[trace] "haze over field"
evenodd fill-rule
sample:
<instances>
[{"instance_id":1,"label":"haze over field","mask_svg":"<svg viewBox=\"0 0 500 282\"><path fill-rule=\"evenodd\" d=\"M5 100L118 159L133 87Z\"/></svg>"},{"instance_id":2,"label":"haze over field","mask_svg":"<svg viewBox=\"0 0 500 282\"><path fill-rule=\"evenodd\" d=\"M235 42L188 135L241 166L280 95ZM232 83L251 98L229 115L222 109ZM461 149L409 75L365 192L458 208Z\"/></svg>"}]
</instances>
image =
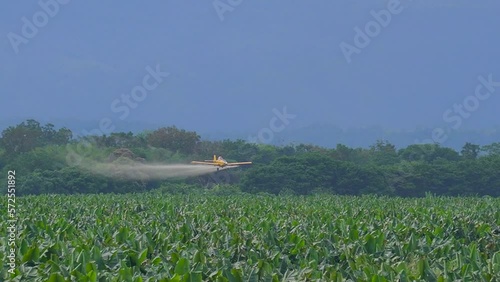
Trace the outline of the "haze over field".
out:
<instances>
[{"instance_id":1,"label":"haze over field","mask_svg":"<svg viewBox=\"0 0 500 282\"><path fill-rule=\"evenodd\" d=\"M499 50L500 40L498 36L500 1L402 1L400 6L389 8L389 1L323 1L312 3L301 1L275 2L259 1L245 1L234 7L216 9L213 3L227 2L150 1L146 3L126 2L115 3L70 1L66 4L47 0L43 7L37 2L7 1L0 13L0 83L2 87L0 120L10 125L28 118L69 126L80 121L90 121L85 131L102 128L107 133L135 125L153 130L156 126L173 125L202 133L249 134L257 135L262 128L269 128L274 108L282 112L284 107L296 117L286 124L286 130L296 130L316 124L328 124L328 130L315 129L310 135L331 133L334 126L342 129L377 125L385 129L413 131L418 127L430 128L441 127L447 132L459 130L498 128L497 110L500 103L499 90L496 83L500 80ZM480 76L487 80L490 74L492 82L489 86L490 94L486 99L467 100L481 83ZM144 86L148 92L131 101L124 97L131 94L137 86ZM30 31L27 23L42 22L44 10L49 11L46 22ZM367 32L365 28L378 19L379 28ZM306 136L307 130L300 134L302 141L321 142ZM342 43L352 49L348 57L341 48ZM392 11L388 18L384 11ZM60 124L60 119L71 124ZM375 35L366 39L366 33Z\"/></svg>"},{"instance_id":2,"label":"haze over field","mask_svg":"<svg viewBox=\"0 0 500 282\"><path fill-rule=\"evenodd\" d=\"M108 177L135 180L157 180L180 177L189 177L198 176L215 172L216 168L212 166L185 164L154 164L132 163L125 164L115 163L101 163L93 162L79 167L90 172ZM223 170L227 168L221 168L218 170Z\"/></svg>"}]
</instances>

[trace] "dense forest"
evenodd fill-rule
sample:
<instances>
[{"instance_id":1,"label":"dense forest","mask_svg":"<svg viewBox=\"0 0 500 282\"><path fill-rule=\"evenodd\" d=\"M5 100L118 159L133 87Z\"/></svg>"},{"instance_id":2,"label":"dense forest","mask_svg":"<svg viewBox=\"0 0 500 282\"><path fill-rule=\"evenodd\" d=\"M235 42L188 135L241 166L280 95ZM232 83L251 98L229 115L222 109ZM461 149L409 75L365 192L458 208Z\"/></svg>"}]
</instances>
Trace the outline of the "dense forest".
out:
<instances>
[{"instance_id":1,"label":"dense forest","mask_svg":"<svg viewBox=\"0 0 500 282\"><path fill-rule=\"evenodd\" d=\"M434 144L416 144L401 148L397 148L387 140L374 140L374 144L368 148L352 148L344 144L338 144L333 148L326 148L308 144L291 144L284 146L250 143L239 140L205 141L198 134L171 126L136 134L123 132L106 135L92 135L77 137L67 128L57 128L52 124L43 125L33 119L2 130L0 141L0 162L1 180L6 183L7 170L16 170L18 195L55 193L60 194L87 193L121 193L146 191L154 189L172 193L212 191L220 193L247 192L251 193L294 194L330 193L348 195L372 194L411 197L419 197L429 193L437 195L481 195L500 196L500 142L484 146L469 143L465 143L460 151ZM87 159L112 163L127 159L143 163L188 163L193 160L210 158L214 154L222 155L229 161L254 161L251 167L231 169L195 177L155 180L133 180L117 177L112 178L89 172L80 168L79 163Z\"/></svg>"}]
</instances>

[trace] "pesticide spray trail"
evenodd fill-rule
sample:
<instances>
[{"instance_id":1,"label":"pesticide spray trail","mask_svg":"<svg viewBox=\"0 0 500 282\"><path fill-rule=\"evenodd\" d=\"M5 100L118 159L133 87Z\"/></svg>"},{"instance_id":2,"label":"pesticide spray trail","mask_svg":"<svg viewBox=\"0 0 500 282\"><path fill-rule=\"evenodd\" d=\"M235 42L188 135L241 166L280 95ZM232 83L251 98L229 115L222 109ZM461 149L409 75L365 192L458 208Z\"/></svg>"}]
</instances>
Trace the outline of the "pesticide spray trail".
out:
<instances>
[{"instance_id":1,"label":"pesticide spray trail","mask_svg":"<svg viewBox=\"0 0 500 282\"><path fill-rule=\"evenodd\" d=\"M141 180L164 179L176 177L189 177L212 173L216 171L216 168L212 166L184 164L154 164L132 163L123 164L115 163L99 163L93 162L83 166L82 168L96 174L99 174L108 177L135 180Z\"/></svg>"}]
</instances>

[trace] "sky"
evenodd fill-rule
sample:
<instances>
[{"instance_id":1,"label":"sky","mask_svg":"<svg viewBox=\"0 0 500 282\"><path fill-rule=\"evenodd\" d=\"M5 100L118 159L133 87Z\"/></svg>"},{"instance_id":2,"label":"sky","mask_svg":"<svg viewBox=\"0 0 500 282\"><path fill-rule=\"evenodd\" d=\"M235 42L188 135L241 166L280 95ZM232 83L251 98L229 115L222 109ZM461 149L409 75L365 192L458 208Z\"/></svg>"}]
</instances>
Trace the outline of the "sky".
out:
<instances>
[{"instance_id":1,"label":"sky","mask_svg":"<svg viewBox=\"0 0 500 282\"><path fill-rule=\"evenodd\" d=\"M278 132L283 126L293 128L318 124L328 124L343 128L376 126L392 130L413 130L417 128L438 126L456 129L487 129L499 126L500 70L499 1L404 0L374 1L349 0L343 1L259 1L237 0L197 1L106 1L42 0L38 1L5 1L0 13L0 119L6 122L31 118L52 122L84 120L107 132L114 130L113 124L127 122L166 126L172 125L200 132L254 132L265 127ZM479 78L490 82L489 88Z\"/></svg>"}]
</instances>

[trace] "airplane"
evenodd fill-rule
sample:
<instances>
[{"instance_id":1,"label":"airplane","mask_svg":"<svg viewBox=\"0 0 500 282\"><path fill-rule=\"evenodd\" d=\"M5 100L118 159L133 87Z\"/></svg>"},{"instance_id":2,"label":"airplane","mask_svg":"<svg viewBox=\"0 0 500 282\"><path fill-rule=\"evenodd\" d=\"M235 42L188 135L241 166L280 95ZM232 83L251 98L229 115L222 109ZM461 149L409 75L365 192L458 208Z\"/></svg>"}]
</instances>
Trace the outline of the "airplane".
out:
<instances>
[{"instance_id":1,"label":"airplane","mask_svg":"<svg viewBox=\"0 0 500 282\"><path fill-rule=\"evenodd\" d=\"M241 165L245 165L252 164L252 162L241 162L229 163L220 156L217 158L215 154L212 160L198 161L192 161L191 164L197 164L208 165L217 166L217 170L218 172L220 168L229 167L227 168L233 167L237 167Z\"/></svg>"}]
</instances>

